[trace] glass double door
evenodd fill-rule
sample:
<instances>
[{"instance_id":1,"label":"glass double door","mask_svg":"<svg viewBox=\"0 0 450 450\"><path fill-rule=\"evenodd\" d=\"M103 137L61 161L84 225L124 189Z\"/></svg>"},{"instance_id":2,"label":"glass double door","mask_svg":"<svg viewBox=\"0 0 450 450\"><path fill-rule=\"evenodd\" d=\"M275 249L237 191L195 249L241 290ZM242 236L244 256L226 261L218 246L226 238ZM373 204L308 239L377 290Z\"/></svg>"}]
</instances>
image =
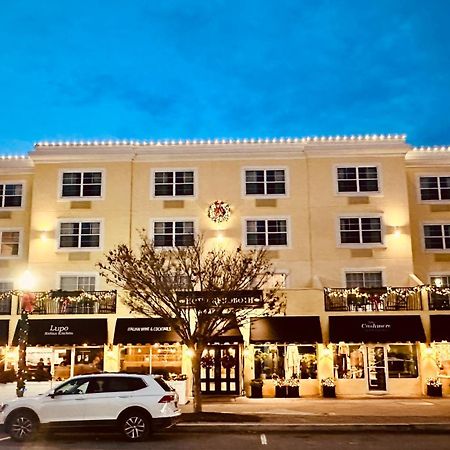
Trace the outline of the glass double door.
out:
<instances>
[{"instance_id":1,"label":"glass double door","mask_svg":"<svg viewBox=\"0 0 450 450\"><path fill-rule=\"evenodd\" d=\"M240 362L239 345L211 345L204 350L201 361L201 390L203 394L210 395L239 395L239 372Z\"/></svg>"},{"instance_id":2,"label":"glass double door","mask_svg":"<svg viewBox=\"0 0 450 450\"><path fill-rule=\"evenodd\" d=\"M388 371L387 364L387 349L386 345L380 344L375 344L373 345L367 345L367 372L368 388L369 392L387 392L387 375Z\"/></svg>"}]
</instances>

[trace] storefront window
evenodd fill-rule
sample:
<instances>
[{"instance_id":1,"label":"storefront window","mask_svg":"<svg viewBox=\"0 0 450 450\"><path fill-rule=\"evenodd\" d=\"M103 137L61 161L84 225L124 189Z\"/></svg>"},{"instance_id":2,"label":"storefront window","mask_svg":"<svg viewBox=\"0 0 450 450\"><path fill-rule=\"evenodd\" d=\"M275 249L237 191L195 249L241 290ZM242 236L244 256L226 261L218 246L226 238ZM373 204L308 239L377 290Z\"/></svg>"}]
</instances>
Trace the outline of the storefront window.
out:
<instances>
[{"instance_id":1,"label":"storefront window","mask_svg":"<svg viewBox=\"0 0 450 450\"><path fill-rule=\"evenodd\" d=\"M388 372L390 378L414 378L418 376L417 350L415 344L398 344L394 345L390 344L388 347Z\"/></svg>"},{"instance_id":2,"label":"storefront window","mask_svg":"<svg viewBox=\"0 0 450 450\"><path fill-rule=\"evenodd\" d=\"M336 378L345 379L353 379L364 378L364 363L363 344L347 344L342 342L334 346L334 372Z\"/></svg>"},{"instance_id":3,"label":"storefront window","mask_svg":"<svg viewBox=\"0 0 450 450\"><path fill-rule=\"evenodd\" d=\"M282 378L288 378L317 379L317 364L316 345L278 344L271 344L269 345L259 345L255 346L254 360L255 374L255 378L269 378L275 376Z\"/></svg>"},{"instance_id":4,"label":"storefront window","mask_svg":"<svg viewBox=\"0 0 450 450\"><path fill-rule=\"evenodd\" d=\"M131 373L149 373L163 375L167 380L170 374L181 374L182 362L182 348L180 344L166 345L155 344L151 346L126 346L121 349L120 364L120 371Z\"/></svg>"},{"instance_id":5,"label":"storefront window","mask_svg":"<svg viewBox=\"0 0 450 450\"><path fill-rule=\"evenodd\" d=\"M435 350L436 363L440 370L440 375L450 376L450 343L444 342L439 343L433 343L431 347Z\"/></svg>"}]
</instances>

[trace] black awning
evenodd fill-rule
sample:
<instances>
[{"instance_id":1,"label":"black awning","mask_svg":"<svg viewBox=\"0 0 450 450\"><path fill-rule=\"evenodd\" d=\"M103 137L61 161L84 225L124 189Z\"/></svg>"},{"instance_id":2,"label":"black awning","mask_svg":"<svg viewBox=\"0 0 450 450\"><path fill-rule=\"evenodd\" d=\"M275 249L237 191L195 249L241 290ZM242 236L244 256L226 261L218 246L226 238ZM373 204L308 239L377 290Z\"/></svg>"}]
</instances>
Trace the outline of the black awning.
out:
<instances>
[{"instance_id":1,"label":"black awning","mask_svg":"<svg viewBox=\"0 0 450 450\"><path fill-rule=\"evenodd\" d=\"M107 319L29 319L28 345L81 345L85 344L92 345L101 345L107 343ZM18 345L20 320L17 325L13 341L13 345Z\"/></svg>"},{"instance_id":2,"label":"black awning","mask_svg":"<svg viewBox=\"0 0 450 450\"><path fill-rule=\"evenodd\" d=\"M241 332L237 324L234 327L226 331L226 332L219 336L211 339L209 341L210 344L217 343L243 343L243 337Z\"/></svg>"},{"instance_id":3,"label":"black awning","mask_svg":"<svg viewBox=\"0 0 450 450\"><path fill-rule=\"evenodd\" d=\"M337 317L333 316L329 317L329 341L335 343L342 341L347 342L389 343L415 341L425 342L425 335L421 319L419 315L392 316L386 315L367 315L363 316L341 316Z\"/></svg>"},{"instance_id":4,"label":"black awning","mask_svg":"<svg viewBox=\"0 0 450 450\"><path fill-rule=\"evenodd\" d=\"M277 342L282 343L299 343L310 344L322 342L322 336L319 316L274 316L276 317L254 318L251 320L250 335L250 342L253 343Z\"/></svg>"},{"instance_id":5,"label":"black awning","mask_svg":"<svg viewBox=\"0 0 450 450\"><path fill-rule=\"evenodd\" d=\"M450 341L450 315L430 315L431 340L432 341Z\"/></svg>"},{"instance_id":6,"label":"black awning","mask_svg":"<svg viewBox=\"0 0 450 450\"><path fill-rule=\"evenodd\" d=\"M118 318L116 324L114 338L114 344L143 344L166 343L170 343L181 342L181 337L172 328L164 318L144 318L124 319Z\"/></svg>"},{"instance_id":7,"label":"black awning","mask_svg":"<svg viewBox=\"0 0 450 450\"><path fill-rule=\"evenodd\" d=\"M0 345L4 346L8 345L9 329L9 320L0 320Z\"/></svg>"}]
</instances>

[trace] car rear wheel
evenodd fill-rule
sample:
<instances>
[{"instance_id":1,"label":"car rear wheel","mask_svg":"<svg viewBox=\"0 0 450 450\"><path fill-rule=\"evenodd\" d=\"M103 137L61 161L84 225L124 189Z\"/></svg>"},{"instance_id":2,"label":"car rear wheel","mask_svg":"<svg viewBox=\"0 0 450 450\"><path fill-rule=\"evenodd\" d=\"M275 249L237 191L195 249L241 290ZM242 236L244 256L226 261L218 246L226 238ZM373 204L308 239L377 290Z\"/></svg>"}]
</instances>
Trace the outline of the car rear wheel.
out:
<instances>
[{"instance_id":1,"label":"car rear wheel","mask_svg":"<svg viewBox=\"0 0 450 450\"><path fill-rule=\"evenodd\" d=\"M38 427L38 421L34 415L29 412L23 411L25 412L20 412L14 413L10 420L8 420L8 433L13 440L20 442L33 439L37 433Z\"/></svg>"},{"instance_id":2,"label":"car rear wheel","mask_svg":"<svg viewBox=\"0 0 450 450\"><path fill-rule=\"evenodd\" d=\"M151 425L150 420L144 413L138 412L130 412L125 415L122 419L121 424L121 430L126 439L130 441L141 441L147 438L150 432Z\"/></svg>"}]
</instances>

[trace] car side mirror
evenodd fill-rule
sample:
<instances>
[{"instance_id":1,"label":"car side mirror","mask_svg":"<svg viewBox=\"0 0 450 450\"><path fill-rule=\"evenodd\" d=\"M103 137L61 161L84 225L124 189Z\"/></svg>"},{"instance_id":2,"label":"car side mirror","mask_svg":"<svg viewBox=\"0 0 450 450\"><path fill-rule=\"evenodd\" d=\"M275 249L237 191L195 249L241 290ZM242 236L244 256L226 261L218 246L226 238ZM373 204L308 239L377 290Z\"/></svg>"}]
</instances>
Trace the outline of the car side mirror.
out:
<instances>
[{"instance_id":1,"label":"car side mirror","mask_svg":"<svg viewBox=\"0 0 450 450\"><path fill-rule=\"evenodd\" d=\"M55 389L51 389L53 390L50 390L48 395L49 397L54 398L57 394L55 393Z\"/></svg>"}]
</instances>

